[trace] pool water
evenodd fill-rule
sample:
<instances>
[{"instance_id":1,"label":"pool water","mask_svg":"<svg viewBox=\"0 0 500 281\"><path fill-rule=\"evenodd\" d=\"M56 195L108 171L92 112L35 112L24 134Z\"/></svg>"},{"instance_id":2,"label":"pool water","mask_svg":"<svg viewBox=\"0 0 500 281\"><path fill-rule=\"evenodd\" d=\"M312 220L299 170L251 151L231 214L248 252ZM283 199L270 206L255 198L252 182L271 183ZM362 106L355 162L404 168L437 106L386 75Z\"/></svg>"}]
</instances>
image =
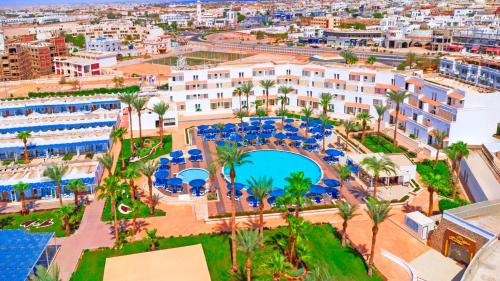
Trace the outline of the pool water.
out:
<instances>
[{"instance_id":1,"label":"pool water","mask_svg":"<svg viewBox=\"0 0 500 281\"><path fill-rule=\"evenodd\" d=\"M183 170L177 174L178 177L182 179L184 183L188 183L192 180L197 179L207 180L209 176L209 174L207 170L198 168L189 168L191 169L187 169Z\"/></svg>"},{"instance_id":2,"label":"pool water","mask_svg":"<svg viewBox=\"0 0 500 281\"><path fill-rule=\"evenodd\" d=\"M284 188L288 184L285 180L291 173L300 171L304 172L305 176L310 178L313 184L318 182L322 176L322 170L316 162L309 158L302 155L286 151L272 150L260 150L248 152L249 156L247 159L253 163L247 163L235 168L237 182L247 185L247 181L253 177L257 179L261 176L271 177L273 180L273 188ZM229 180L229 168L224 167L225 178Z\"/></svg>"}]
</instances>

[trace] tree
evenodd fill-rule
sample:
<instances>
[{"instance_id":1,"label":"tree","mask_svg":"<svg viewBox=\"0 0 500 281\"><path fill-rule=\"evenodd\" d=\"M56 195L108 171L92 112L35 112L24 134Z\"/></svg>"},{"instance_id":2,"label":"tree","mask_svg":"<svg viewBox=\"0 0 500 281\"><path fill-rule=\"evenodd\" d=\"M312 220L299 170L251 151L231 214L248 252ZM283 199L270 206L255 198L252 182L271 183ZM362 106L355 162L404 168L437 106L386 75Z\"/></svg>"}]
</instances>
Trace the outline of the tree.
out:
<instances>
[{"instance_id":1,"label":"tree","mask_svg":"<svg viewBox=\"0 0 500 281\"><path fill-rule=\"evenodd\" d=\"M245 265L247 278L247 281L251 281L252 279L251 277L252 257L259 246L259 230L238 230L236 237L232 239L237 240L238 249L242 252L246 259Z\"/></svg>"},{"instance_id":2,"label":"tree","mask_svg":"<svg viewBox=\"0 0 500 281\"><path fill-rule=\"evenodd\" d=\"M122 77L115 76L114 78L113 76L112 82L114 83L116 88L122 88L124 84L124 78Z\"/></svg>"},{"instance_id":3,"label":"tree","mask_svg":"<svg viewBox=\"0 0 500 281\"><path fill-rule=\"evenodd\" d=\"M70 221L71 217L74 213L76 208L76 206L72 204L67 204L69 205L63 205L58 208L56 212L57 216L59 216L61 219L65 227L65 231L67 236L69 236L71 231L70 228Z\"/></svg>"},{"instance_id":4,"label":"tree","mask_svg":"<svg viewBox=\"0 0 500 281\"><path fill-rule=\"evenodd\" d=\"M122 170L125 169L124 151L123 144L124 135L127 133L127 129L123 127L118 127L120 128L114 128L112 132L113 141L115 142L118 141L120 142L120 148L121 146L120 152L121 164L121 168Z\"/></svg>"},{"instance_id":5,"label":"tree","mask_svg":"<svg viewBox=\"0 0 500 281\"><path fill-rule=\"evenodd\" d=\"M377 61L377 57L373 56L369 56L367 60L367 63L372 65L376 63Z\"/></svg>"},{"instance_id":6,"label":"tree","mask_svg":"<svg viewBox=\"0 0 500 281\"><path fill-rule=\"evenodd\" d=\"M276 115L281 116L281 119L282 127L284 127L284 120L286 116L288 113L289 112L285 109L281 108L278 110L278 114Z\"/></svg>"},{"instance_id":7,"label":"tree","mask_svg":"<svg viewBox=\"0 0 500 281\"><path fill-rule=\"evenodd\" d=\"M138 167L139 171L145 176L147 177L148 183L149 201L150 207L149 214L153 216L154 212L155 204L153 196L153 183L152 178L154 174L158 168L158 162L154 160L149 160L151 161L140 163Z\"/></svg>"},{"instance_id":8,"label":"tree","mask_svg":"<svg viewBox=\"0 0 500 281\"><path fill-rule=\"evenodd\" d=\"M58 165L53 165L48 167L44 170L44 171L43 175L53 181L56 185L57 197L58 195L60 205L62 205L63 204L62 199L62 189L61 185L62 179L66 173L68 169L68 166Z\"/></svg>"},{"instance_id":9,"label":"tree","mask_svg":"<svg viewBox=\"0 0 500 281\"><path fill-rule=\"evenodd\" d=\"M151 251L155 251L158 244L157 229L153 229L149 230L146 230L147 240L149 241L150 245L150 247Z\"/></svg>"},{"instance_id":10,"label":"tree","mask_svg":"<svg viewBox=\"0 0 500 281\"><path fill-rule=\"evenodd\" d=\"M31 132L27 131L20 131L16 136L17 138L22 140L24 148L24 157L26 162L30 161L29 160L29 156L27 144L28 138L32 137L31 136Z\"/></svg>"},{"instance_id":11,"label":"tree","mask_svg":"<svg viewBox=\"0 0 500 281\"><path fill-rule=\"evenodd\" d=\"M342 242L341 246L344 247L346 246L346 240L348 221L354 217L355 216L357 216L356 211L358 209L358 205L351 205L347 202L346 201L338 200L336 204L339 212L339 216L343 219L342 230Z\"/></svg>"},{"instance_id":12,"label":"tree","mask_svg":"<svg viewBox=\"0 0 500 281\"><path fill-rule=\"evenodd\" d=\"M309 121L311 116L313 112L314 111L310 108L306 108L308 107L301 109L301 112L304 116L306 120L306 137L308 137L309 131Z\"/></svg>"},{"instance_id":13,"label":"tree","mask_svg":"<svg viewBox=\"0 0 500 281\"><path fill-rule=\"evenodd\" d=\"M264 244L264 216L263 218L264 210L264 200L269 194L271 190L273 181L272 178L267 178L266 176L262 176L257 179L253 177L247 181L249 189L253 195L259 202L259 217L260 247L263 248Z\"/></svg>"},{"instance_id":14,"label":"tree","mask_svg":"<svg viewBox=\"0 0 500 281\"><path fill-rule=\"evenodd\" d=\"M468 157L470 153L469 149L467 144L461 141L451 144L452 148L452 149L456 151L456 172L457 182L454 187L452 197L454 200L457 193L457 187L460 181L461 160Z\"/></svg>"},{"instance_id":15,"label":"tree","mask_svg":"<svg viewBox=\"0 0 500 281\"><path fill-rule=\"evenodd\" d=\"M281 107L284 111L286 105L288 101L287 95L293 91L294 91L294 88L290 86L284 85L283 85L278 88L278 92L283 95L277 98L281 101Z\"/></svg>"},{"instance_id":16,"label":"tree","mask_svg":"<svg viewBox=\"0 0 500 281\"><path fill-rule=\"evenodd\" d=\"M77 206L79 205L78 196L80 191L82 191L86 189L87 187L83 182L81 179L74 179L72 180L66 184L65 188L69 189L70 190L74 193L74 205Z\"/></svg>"},{"instance_id":17,"label":"tree","mask_svg":"<svg viewBox=\"0 0 500 281\"><path fill-rule=\"evenodd\" d=\"M268 116L267 115L267 114L265 110L261 108L260 108L256 110L256 114L259 118L259 122L262 123L262 117Z\"/></svg>"},{"instance_id":18,"label":"tree","mask_svg":"<svg viewBox=\"0 0 500 281\"><path fill-rule=\"evenodd\" d=\"M428 214L426 215L431 216L433 213L433 200L434 192L441 190L446 187L447 183L442 175L438 174L435 170L430 173L426 174L422 176L422 181L427 187L427 189L429 193L429 199Z\"/></svg>"},{"instance_id":19,"label":"tree","mask_svg":"<svg viewBox=\"0 0 500 281\"><path fill-rule=\"evenodd\" d=\"M295 205L295 217L299 217L299 211L300 207L304 202L304 194L307 193L312 183L311 179L305 176L304 172L300 171L296 172L292 172L289 176L284 179L289 184L285 187L285 191L290 193L292 197L292 204Z\"/></svg>"},{"instance_id":20,"label":"tree","mask_svg":"<svg viewBox=\"0 0 500 281\"><path fill-rule=\"evenodd\" d=\"M439 157L439 153L442 148L443 148L444 142L444 141L447 137L447 133L445 131L437 130L437 128L434 132L435 146L436 150L436 155L434 163L434 169L436 169Z\"/></svg>"},{"instance_id":21,"label":"tree","mask_svg":"<svg viewBox=\"0 0 500 281\"><path fill-rule=\"evenodd\" d=\"M21 214L24 215L28 213L29 212L26 208L25 203L25 192L28 188L29 190L29 185L25 183L21 182L18 183L12 186L13 190L19 193L21 205Z\"/></svg>"},{"instance_id":22,"label":"tree","mask_svg":"<svg viewBox=\"0 0 500 281\"><path fill-rule=\"evenodd\" d=\"M358 57L353 54L349 51L345 50L346 51L342 51L340 54L344 59L346 64L356 64L359 59Z\"/></svg>"},{"instance_id":23,"label":"tree","mask_svg":"<svg viewBox=\"0 0 500 281\"><path fill-rule=\"evenodd\" d=\"M345 120L341 123L344 125L344 129L346 134L346 148L348 145L349 137L350 133L354 132L356 130L357 126L355 122L349 120Z\"/></svg>"},{"instance_id":24,"label":"tree","mask_svg":"<svg viewBox=\"0 0 500 281\"><path fill-rule=\"evenodd\" d=\"M270 257L264 260L262 267L264 271L269 273L272 275L273 281L280 281L284 277L290 276L290 274L293 268L292 264L288 262L282 254L278 252L274 252Z\"/></svg>"},{"instance_id":25,"label":"tree","mask_svg":"<svg viewBox=\"0 0 500 281\"><path fill-rule=\"evenodd\" d=\"M217 146L217 161L220 166L229 168L230 172L231 198L231 237L235 238L236 232L236 212L235 189L234 187L236 175L235 167L247 163L252 163L248 159L249 155L238 147L235 142L224 146ZM232 271L237 273L236 250L236 240L231 238L231 243Z\"/></svg>"},{"instance_id":26,"label":"tree","mask_svg":"<svg viewBox=\"0 0 500 281\"><path fill-rule=\"evenodd\" d=\"M141 202L138 200L134 200L136 201L133 201L130 207L130 211L132 215L132 235L134 236L137 232L137 215L139 214L142 207Z\"/></svg>"},{"instance_id":27,"label":"tree","mask_svg":"<svg viewBox=\"0 0 500 281\"><path fill-rule=\"evenodd\" d=\"M376 12L372 14L373 18L382 19L384 17L382 13L378 12Z\"/></svg>"},{"instance_id":28,"label":"tree","mask_svg":"<svg viewBox=\"0 0 500 281\"><path fill-rule=\"evenodd\" d=\"M168 111L169 107L170 106L163 101L161 101L153 106L153 112L157 114L158 114L159 121L160 141L160 147L163 148L164 138L164 116L167 111Z\"/></svg>"},{"instance_id":29,"label":"tree","mask_svg":"<svg viewBox=\"0 0 500 281\"><path fill-rule=\"evenodd\" d=\"M207 171L208 169L209 174L210 186L210 192L214 192L215 190L215 186L217 171L217 164L213 162L211 162L208 166Z\"/></svg>"},{"instance_id":30,"label":"tree","mask_svg":"<svg viewBox=\"0 0 500 281\"><path fill-rule=\"evenodd\" d=\"M377 114L377 144L381 143L380 142L380 128L381 122L384 117L385 114L389 107L386 105L378 104L374 106Z\"/></svg>"},{"instance_id":31,"label":"tree","mask_svg":"<svg viewBox=\"0 0 500 281\"><path fill-rule=\"evenodd\" d=\"M236 87L233 91L233 96L238 96L239 98L239 112L242 112L242 105L241 98L243 93L241 87Z\"/></svg>"},{"instance_id":32,"label":"tree","mask_svg":"<svg viewBox=\"0 0 500 281\"><path fill-rule=\"evenodd\" d=\"M350 177L351 173L351 171L348 164L340 164L339 162L337 169L338 174L339 178L340 185L339 192L340 198L342 195L342 190L344 189L344 185L345 181L346 180Z\"/></svg>"},{"instance_id":33,"label":"tree","mask_svg":"<svg viewBox=\"0 0 500 281\"><path fill-rule=\"evenodd\" d=\"M249 96L253 88L253 85L250 83L245 83L241 85L240 88L242 92L246 97L246 112L248 116L249 114Z\"/></svg>"},{"instance_id":34,"label":"tree","mask_svg":"<svg viewBox=\"0 0 500 281\"><path fill-rule=\"evenodd\" d=\"M399 115L400 107L401 103L403 103L405 99L409 97L408 93L404 91L390 91L387 95L389 99L395 103L396 104L395 111L394 129L393 142L393 150L392 152L394 153L397 146L397 131Z\"/></svg>"},{"instance_id":35,"label":"tree","mask_svg":"<svg viewBox=\"0 0 500 281\"><path fill-rule=\"evenodd\" d=\"M136 197L136 187L134 181L141 176L141 172L133 166L128 166L127 169L123 170L122 173L122 177L130 181L128 183L130 187L130 193L131 201L134 202Z\"/></svg>"},{"instance_id":36,"label":"tree","mask_svg":"<svg viewBox=\"0 0 500 281\"><path fill-rule=\"evenodd\" d=\"M389 217L389 213L391 209L389 202L382 201L378 201L374 199L369 199L366 204L367 209L366 211L370 218L373 224L372 229L372 240L371 247L370 256L368 264L368 275L371 277L373 274L373 265L375 249L377 234L379 229L379 225Z\"/></svg>"},{"instance_id":37,"label":"tree","mask_svg":"<svg viewBox=\"0 0 500 281\"><path fill-rule=\"evenodd\" d=\"M141 118L142 112L143 111L146 109L146 103L147 103L146 99L142 98L137 98L133 101L132 105L137 112L139 128L139 141L140 147L143 147L142 130L142 122Z\"/></svg>"},{"instance_id":38,"label":"tree","mask_svg":"<svg viewBox=\"0 0 500 281\"><path fill-rule=\"evenodd\" d=\"M266 103L266 109L265 107L266 112L268 112L269 102L269 89L275 86L275 81L273 80L261 80L260 82L260 86L265 89Z\"/></svg>"},{"instance_id":39,"label":"tree","mask_svg":"<svg viewBox=\"0 0 500 281\"><path fill-rule=\"evenodd\" d=\"M113 217L114 230L115 242L119 240L119 233L120 231L118 226L117 209L116 202L121 193L127 189L126 183L120 181L118 177L112 175L104 178L104 183L97 187L99 191L98 199L102 199L110 201Z\"/></svg>"},{"instance_id":40,"label":"tree","mask_svg":"<svg viewBox=\"0 0 500 281\"><path fill-rule=\"evenodd\" d=\"M303 280L306 281L321 281L334 280L334 279L331 275L325 268L321 268L317 267L307 272L307 273Z\"/></svg>"},{"instance_id":41,"label":"tree","mask_svg":"<svg viewBox=\"0 0 500 281\"><path fill-rule=\"evenodd\" d=\"M413 66L415 64L416 64L418 59L415 53L412 52L408 52L406 55L405 59L405 63L411 70Z\"/></svg>"},{"instance_id":42,"label":"tree","mask_svg":"<svg viewBox=\"0 0 500 281\"><path fill-rule=\"evenodd\" d=\"M34 269L35 274L29 276L29 281L60 281L62 280L60 276L60 270L58 266L56 265L52 265L50 269L48 269L41 265L36 265L35 270Z\"/></svg>"},{"instance_id":43,"label":"tree","mask_svg":"<svg viewBox=\"0 0 500 281\"><path fill-rule=\"evenodd\" d=\"M113 166L114 161L114 157L115 156L111 155L108 151L101 156L100 155L97 159L108 173L108 175L114 175Z\"/></svg>"},{"instance_id":44,"label":"tree","mask_svg":"<svg viewBox=\"0 0 500 281\"><path fill-rule=\"evenodd\" d=\"M453 180L456 168L457 159L458 155L457 150L451 145L443 149L444 152L447 156L451 164L451 170L450 174L449 183L450 186L454 186L454 182Z\"/></svg>"},{"instance_id":45,"label":"tree","mask_svg":"<svg viewBox=\"0 0 500 281\"><path fill-rule=\"evenodd\" d=\"M376 199L377 189L379 179L381 173L394 174L395 172L395 166L394 162L390 159L386 157L379 158L375 156L370 156L372 157L367 157L362 160L360 164L364 166L366 170L370 171L372 174L374 179L373 186L373 193L372 197Z\"/></svg>"},{"instance_id":46,"label":"tree","mask_svg":"<svg viewBox=\"0 0 500 281\"><path fill-rule=\"evenodd\" d=\"M322 143L323 141L322 147L322 151L325 152L326 146L326 125L328 125L328 123L329 119L327 115L321 115L319 118L320 121L322 125Z\"/></svg>"},{"instance_id":47,"label":"tree","mask_svg":"<svg viewBox=\"0 0 500 281\"><path fill-rule=\"evenodd\" d=\"M239 111L235 114L238 119L240 119L240 126L243 133L244 131L244 125L243 118L245 117L245 113L244 112L240 110L241 111Z\"/></svg>"},{"instance_id":48,"label":"tree","mask_svg":"<svg viewBox=\"0 0 500 281\"><path fill-rule=\"evenodd\" d=\"M320 100L320 105L322 106L323 110L323 115L327 115L328 110L328 106L330 105L333 98L333 96L331 93L325 92L323 93L321 93Z\"/></svg>"},{"instance_id":49,"label":"tree","mask_svg":"<svg viewBox=\"0 0 500 281\"><path fill-rule=\"evenodd\" d=\"M130 142L131 152L135 152L134 140L133 135L132 114L132 103L133 105L135 99L137 99L137 93L126 92L118 95L118 98L120 102L127 104L128 110L129 120L130 138Z\"/></svg>"},{"instance_id":50,"label":"tree","mask_svg":"<svg viewBox=\"0 0 500 281\"><path fill-rule=\"evenodd\" d=\"M369 122L373 117L368 112L364 112L364 111L362 112L356 116L357 120L361 121L362 126L362 130L361 143L363 143L365 138L365 134L367 122Z\"/></svg>"}]
</instances>

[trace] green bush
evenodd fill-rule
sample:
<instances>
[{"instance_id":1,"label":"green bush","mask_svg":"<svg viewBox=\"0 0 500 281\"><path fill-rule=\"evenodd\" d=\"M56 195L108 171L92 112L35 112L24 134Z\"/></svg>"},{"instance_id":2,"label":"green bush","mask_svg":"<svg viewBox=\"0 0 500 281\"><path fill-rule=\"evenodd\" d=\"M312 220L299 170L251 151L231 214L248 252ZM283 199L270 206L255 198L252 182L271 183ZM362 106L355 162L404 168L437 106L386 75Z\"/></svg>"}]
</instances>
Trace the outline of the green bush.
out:
<instances>
[{"instance_id":1,"label":"green bush","mask_svg":"<svg viewBox=\"0 0 500 281\"><path fill-rule=\"evenodd\" d=\"M453 209L458 207L470 204L467 200L458 198L454 200L450 200L452 199L445 198L445 199L440 200L438 204L439 208L440 211L442 212L449 209Z\"/></svg>"},{"instance_id":2,"label":"green bush","mask_svg":"<svg viewBox=\"0 0 500 281\"><path fill-rule=\"evenodd\" d=\"M28 95L29 98L39 98L52 97L75 96L87 96L99 94L112 94L128 92L134 93L139 91L140 87L136 85L122 88L100 88L88 90L73 91L63 92L29 92Z\"/></svg>"},{"instance_id":3,"label":"green bush","mask_svg":"<svg viewBox=\"0 0 500 281\"><path fill-rule=\"evenodd\" d=\"M73 154L69 153L67 154L65 154L62 159L64 161L68 161L73 160L71 159L75 156Z\"/></svg>"}]
</instances>

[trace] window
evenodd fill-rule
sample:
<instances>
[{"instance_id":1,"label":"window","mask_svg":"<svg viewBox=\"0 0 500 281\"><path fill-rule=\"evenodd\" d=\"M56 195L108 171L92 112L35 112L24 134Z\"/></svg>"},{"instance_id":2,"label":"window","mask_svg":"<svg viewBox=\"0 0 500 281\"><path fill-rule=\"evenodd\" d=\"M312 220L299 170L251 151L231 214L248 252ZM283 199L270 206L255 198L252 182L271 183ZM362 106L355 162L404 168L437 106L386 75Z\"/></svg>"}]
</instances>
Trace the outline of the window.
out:
<instances>
[{"instance_id":1,"label":"window","mask_svg":"<svg viewBox=\"0 0 500 281\"><path fill-rule=\"evenodd\" d=\"M193 80L195 81L199 80L198 77L198 75L193 75Z\"/></svg>"},{"instance_id":2,"label":"window","mask_svg":"<svg viewBox=\"0 0 500 281\"><path fill-rule=\"evenodd\" d=\"M419 101L418 104L419 109L423 109L423 102L421 101Z\"/></svg>"},{"instance_id":3,"label":"window","mask_svg":"<svg viewBox=\"0 0 500 281\"><path fill-rule=\"evenodd\" d=\"M418 117L417 113L413 113L412 119L415 121L417 121L417 117Z\"/></svg>"},{"instance_id":4,"label":"window","mask_svg":"<svg viewBox=\"0 0 500 281\"><path fill-rule=\"evenodd\" d=\"M286 75L291 75L291 70L289 69L286 70Z\"/></svg>"},{"instance_id":5,"label":"window","mask_svg":"<svg viewBox=\"0 0 500 281\"><path fill-rule=\"evenodd\" d=\"M201 111L201 104L195 104L195 110L197 111Z\"/></svg>"},{"instance_id":6,"label":"window","mask_svg":"<svg viewBox=\"0 0 500 281\"><path fill-rule=\"evenodd\" d=\"M239 72L238 75L239 78L243 78L244 76L244 72Z\"/></svg>"}]
</instances>

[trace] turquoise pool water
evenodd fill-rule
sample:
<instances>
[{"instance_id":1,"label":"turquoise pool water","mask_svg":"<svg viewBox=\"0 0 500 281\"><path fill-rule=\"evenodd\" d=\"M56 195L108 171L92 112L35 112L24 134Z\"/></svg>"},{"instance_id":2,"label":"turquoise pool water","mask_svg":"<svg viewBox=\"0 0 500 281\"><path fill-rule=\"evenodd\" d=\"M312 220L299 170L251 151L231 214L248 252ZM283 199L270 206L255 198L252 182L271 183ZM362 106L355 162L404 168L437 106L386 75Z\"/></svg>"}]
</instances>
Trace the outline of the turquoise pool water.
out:
<instances>
[{"instance_id":1,"label":"turquoise pool water","mask_svg":"<svg viewBox=\"0 0 500 281\"><path fill-rule=\"evenodd\" d=\"M188 183L192 180L196 179L200 179L207 180L209 176L209 174L207 170L198 168L189 168L191 169L187 169L183 170L177 174L178 177L182 179L184 183Z\"/></svg>"},{"instance_id":2,"label":"turquoise pool water","mask_svg":"<svg viewBox=\"0 0 500 281\"><path fill-rule=\"evenodd\" d=\"M309 158L295 153L276 150L260 150L248 152L249 156L248 159L253 162L236 167L236 182L238 182L246 185L248 180L252 177L257 178L261 176L265 176L273 178L273 187L278 188L284 188L287 184L285 178L289 176L291 172L301 171L305 173L305 176L311 178L313 183L317 183L322 178L322 171L318 164ZM227 179L229 179L229 169L225 167L224 172Z\"/></svg>"}]
</instances>

